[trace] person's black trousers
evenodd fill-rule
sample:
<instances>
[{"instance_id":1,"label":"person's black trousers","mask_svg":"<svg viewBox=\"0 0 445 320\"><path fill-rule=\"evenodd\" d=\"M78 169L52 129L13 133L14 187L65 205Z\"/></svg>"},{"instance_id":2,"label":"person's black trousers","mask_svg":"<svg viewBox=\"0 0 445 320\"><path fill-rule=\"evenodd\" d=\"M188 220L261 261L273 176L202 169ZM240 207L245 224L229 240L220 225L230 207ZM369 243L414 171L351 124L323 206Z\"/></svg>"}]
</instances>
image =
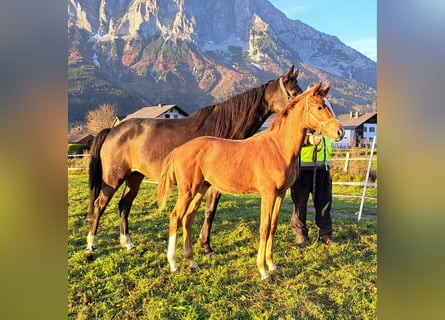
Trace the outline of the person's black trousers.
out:
<instances>
[{"instance_id":1,"label":"person's black trousers","mask_svg":"<svg viewBox=\"0 0 445 320\"><path fill-rule=\"evenodd\" d=\"M293 213L291 219L291 230L296 234L308 239L308 230L306 225L307 205L309 196L313 191L313 187L314 169L302 169L291 189L291 196L294 204L293 207ZM324 167L316 170L315 189L314 207L315 209L315 223L318 229L318 236L327 235L332 235L332 223L330 213L332 198L332 182L329 170L325 170Z\"/></svg>"}]
</instances>

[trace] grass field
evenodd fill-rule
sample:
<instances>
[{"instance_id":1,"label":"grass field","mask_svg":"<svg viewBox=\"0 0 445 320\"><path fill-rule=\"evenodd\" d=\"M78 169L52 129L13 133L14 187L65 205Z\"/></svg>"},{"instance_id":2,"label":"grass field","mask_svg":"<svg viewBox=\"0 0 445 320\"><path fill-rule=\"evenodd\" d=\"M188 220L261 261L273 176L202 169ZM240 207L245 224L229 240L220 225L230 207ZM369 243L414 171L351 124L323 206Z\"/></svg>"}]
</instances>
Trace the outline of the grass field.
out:
<instances>
[{"instance_id":1,"label":"grass field","mask_svg":"<svg viewBox=\"0 0 445 320\"><path fill-rule=\"evenodd\" d=\"M69 176L68 200L68 319L375 319L377 299L377 241L376 202L365 203L364 219L358 222L354 214L359 208L359 199L334 198L333 209L334 238L340 243L335 247L327 247L313 240L310 246L304 249L297 249L289 225L292 208L290 196L286 196L280 215L275 244L274 256L279 272L273 275L274 284L262 283L256 264L260 203L260 197L255 194L242 196L222 195L212 231L212 246L218 255L211 257L202 255L198 238L203 216L202 207L198 214L193 229L195 259L201 267L200 271L193 270L183 259L181 232L178 239L178 264L180 271L174 275L170 273L166 256L168 236L168 210L160 213L155 203L156 184L143 183L138 196L135 200L129 220L131 236L137 248L131 252L121 249L119 242L119 215L117 205L119 196L113 198L101 220L96 244L97 248L92 255L84 251L88 226L86 215L88 203L88 181L86 176ZM333 193L354 194L361 195L361 188L334 186ZM311 238L315 239L314 214L310 211L308 218ZM174 205L174 195L169 201L169 210ZM375 196L375 190L370 190L371 196Z\"/></svg>"}]
</instances>

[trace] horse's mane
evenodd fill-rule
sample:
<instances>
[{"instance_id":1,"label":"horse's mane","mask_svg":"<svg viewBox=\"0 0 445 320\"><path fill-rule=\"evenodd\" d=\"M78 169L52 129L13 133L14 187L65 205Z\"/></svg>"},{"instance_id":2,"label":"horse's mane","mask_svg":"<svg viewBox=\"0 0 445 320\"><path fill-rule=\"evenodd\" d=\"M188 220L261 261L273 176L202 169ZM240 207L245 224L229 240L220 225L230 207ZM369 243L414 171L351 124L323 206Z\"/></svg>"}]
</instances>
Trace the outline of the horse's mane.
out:
<instances>
[{"instance_id":1,"label":"horse's mane","mask_svg":"<svg viewBox=\"0 0 445 320\"><path fill-rule=\"evenodd\" d=\"M296 97L289 102L276 116L269 127L270 130L280 126L283 121L288 117L289 113L302 99L306 97L308 93L307 92L302 94L301 94Z\"/></svg>"},{"instance_id":2,"label":"horse's mane","mask_svg":"<svg viewBox=\"0 0 445 320\"><path fill-rule=\"evenodd\" d=\"M198 110L189 117L195 118L191 128L193 133L201 128L208 117L213 114L213 120L212 136L234 139L243 139L254 134L261 125L261 120L266 120L268 115L263 100L265 89L272 80L255 88L251 89L232 97L225 101L220 103L208 106Z\"/></svg>"}]
</instances>

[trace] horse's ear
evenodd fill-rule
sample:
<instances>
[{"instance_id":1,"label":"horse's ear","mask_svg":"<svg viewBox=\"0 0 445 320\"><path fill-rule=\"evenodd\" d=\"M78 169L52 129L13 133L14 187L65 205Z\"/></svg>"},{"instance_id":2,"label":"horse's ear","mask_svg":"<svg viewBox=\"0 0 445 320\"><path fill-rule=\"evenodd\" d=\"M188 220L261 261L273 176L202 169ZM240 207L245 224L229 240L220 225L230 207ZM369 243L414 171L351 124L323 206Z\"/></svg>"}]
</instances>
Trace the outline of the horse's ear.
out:
<instances>
[{"instance_id":1,"label":"horse's ear","mask_svg":"<svg viewBox=\"0 0 445 320\"><path fill-rule=\"evenodd\" d=\"M294 73L294 65L292 65L290 69L286 75L285 78L287 80L291 78L293 73Z\"/></svg>"},{"instance_id":2,"label":"horse's ear","mask_svg":"<svg viewBox=\"0 0 445 320\"><path fill-rule=\"evenodd\" d=\"M313 95L319 94L319 91L321 87L322 83L323 82L319 82L319 83L313 86L309 89L310 94Z\"/></svg>"},{"instance_id":3,"label":"horse's ear","mask_svg":"<svg viewBox=\"0 0 445 320\"><path fill-rule=\"evenodd\" d=\"M331 83L330 83L324 88L319 90L319 94L324 97L326 96L329 91L331 87Z\"/></svg>"},{"instance_id":4,"label":"horse's ear","mask_svg":"<svg viewBox=\"0 0 445 320\"><path fill-rule=\"evenodd\" d=\"M293 77L297 78L299 72L299 68L298 70L297 68L293 75Z\"/></svg>"}]
</instances>

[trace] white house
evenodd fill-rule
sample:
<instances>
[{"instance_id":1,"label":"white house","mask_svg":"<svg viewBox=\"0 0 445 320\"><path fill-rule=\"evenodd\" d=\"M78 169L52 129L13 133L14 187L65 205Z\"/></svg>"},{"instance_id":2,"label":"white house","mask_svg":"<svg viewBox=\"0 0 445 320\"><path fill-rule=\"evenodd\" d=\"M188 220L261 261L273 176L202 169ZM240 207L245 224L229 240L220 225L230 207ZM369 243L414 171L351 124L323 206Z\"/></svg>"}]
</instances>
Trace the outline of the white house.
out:
<instances>
[{"instance_id":1,"label":"white house","mask_svg":"<svg viewBox=\"0 0 445 320\"><path fill-rule=\"evenodd\" d=\"M341 114L337 116L340 123L345 131L345 136L341 141L333 143L334 147L345 148L349 148L353 146L361 147L370 144L372 140L371 139L377 136L377 112L373 112L361 114L352 111L348 114Z\"/></svg>"},{"instance_id":2,"label":"white house","mask_svg":"<svg viewBox=\"0 0 445 320\"><path fill-rule=\"evenodd\" d=\"M164 105L160 104L156 106L144 107L131 114L128 114L122 121L132 118L147 118L170 119L175 119L182 118L188 116L188 113L176 105Z\"/></svg>"},{"instance_id":3,"label":"white house","mask_svg":"<svg viewBox=\"0 0 445 320\"><path fill-rule=\"evenodd\" d=\"M333 146L336 148L349 148L353 146L363 147L372 143L371 139L377 136L377 112L373 112L362 114L357 113L359 112L351 112L348 114L341 114L337 116L337 118L345 131L344 138L338 142L333 142ZM269 127L276 115L277 114L272 114L265 122L258 131L259 132L266 130Z\"/></svg>"}]
</instances>

